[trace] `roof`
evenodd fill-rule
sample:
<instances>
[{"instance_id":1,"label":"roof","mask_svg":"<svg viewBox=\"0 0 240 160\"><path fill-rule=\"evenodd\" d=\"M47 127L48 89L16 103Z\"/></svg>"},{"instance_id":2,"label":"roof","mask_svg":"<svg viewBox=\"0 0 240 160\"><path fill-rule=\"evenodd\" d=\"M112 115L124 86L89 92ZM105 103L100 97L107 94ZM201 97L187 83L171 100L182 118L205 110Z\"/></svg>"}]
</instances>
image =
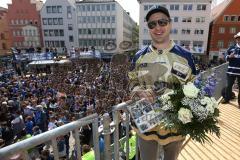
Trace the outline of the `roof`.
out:
<instances>
[{"instance_id":1,"label":"roof","mask_svg":"<svg viewBox=\"0 0 240 160\"><path fill-rule=\"evenodd\" d=\"M227 7L230 3L232 0L224 0L224 1L213 8L211 12L211 21L213 21L217 19Z\"/></svg>"},{"instance_id":2,"label":"roof","mask_svg":"<svg viewBox=\"0 0 240 160\"><path fill-rule=\"evenodd\" d=\"M71 61L67 59L65 59L63 60L58 61L52 60L47 60L33 61L28 64L30 65L40 65L55 64L60 64L71 63Z\"/></svg>"},{"instance_id":3,"label":"roof","mask_svg":"<svg viewBox=\"0 0 240 160\"><path fill-rule=\"evenodd\" d=\"M0 6L0 11L6 11L7 9L3 7Z\"/></svg>"}]
</instances>

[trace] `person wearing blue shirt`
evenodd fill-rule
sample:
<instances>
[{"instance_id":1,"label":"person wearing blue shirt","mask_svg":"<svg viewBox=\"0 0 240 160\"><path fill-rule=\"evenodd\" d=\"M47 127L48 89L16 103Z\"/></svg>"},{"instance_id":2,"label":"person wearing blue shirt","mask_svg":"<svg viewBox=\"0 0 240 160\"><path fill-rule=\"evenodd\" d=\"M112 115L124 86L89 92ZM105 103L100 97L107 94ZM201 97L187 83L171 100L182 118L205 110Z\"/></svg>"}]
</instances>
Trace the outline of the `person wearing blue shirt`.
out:
<instances>
[{"instance_id":1,"label":"person wearing blue shirt","mask_svg":"<svg viewBox=\"0 0 240 160\"><path fill-rule=\"evenodd\" d=\"M221 103L229 103L229 102L231 98L232 92L232 88L235 81L237 78L238 86L239 88L240 86L240 32L238 32L235 36L234 34L234 38L236 42L233 46L229 47L226 52L226 59L229 63L227 73L227 86L225 98L223 102ZM240 94L238 94L238 105L240 108Z\"/></svg>"}]
</instances>

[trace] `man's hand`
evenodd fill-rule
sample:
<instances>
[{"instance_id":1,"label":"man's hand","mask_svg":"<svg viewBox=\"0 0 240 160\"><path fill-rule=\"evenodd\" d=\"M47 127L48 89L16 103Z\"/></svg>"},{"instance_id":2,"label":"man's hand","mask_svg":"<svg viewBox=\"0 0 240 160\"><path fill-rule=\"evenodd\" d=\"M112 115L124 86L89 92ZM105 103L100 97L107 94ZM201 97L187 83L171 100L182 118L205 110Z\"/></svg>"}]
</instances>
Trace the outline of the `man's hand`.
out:
<instances>
[{"instance_id":1,"label":"man's hand","mask_svg":"<svg viewBox=\"0 0 240 160\"><path fill-rule=\"evenodd\" d=\"M229 56L229 58L235 58L235 55L233 51Z\"/></svg>"},{"instance_id":2,"label":"man's hand","mask_svg":"<svg viewBox=\"0 0 240 160\"><path fill-rule=\"evenodd\" d=\"M144 89L139 89L137 90L132 92L131 97L131 99L136 100L144 99L143 98L151 103L154 103L155 101L155 95L152 89L142 90Z\"/></svg>"}]
</instances>

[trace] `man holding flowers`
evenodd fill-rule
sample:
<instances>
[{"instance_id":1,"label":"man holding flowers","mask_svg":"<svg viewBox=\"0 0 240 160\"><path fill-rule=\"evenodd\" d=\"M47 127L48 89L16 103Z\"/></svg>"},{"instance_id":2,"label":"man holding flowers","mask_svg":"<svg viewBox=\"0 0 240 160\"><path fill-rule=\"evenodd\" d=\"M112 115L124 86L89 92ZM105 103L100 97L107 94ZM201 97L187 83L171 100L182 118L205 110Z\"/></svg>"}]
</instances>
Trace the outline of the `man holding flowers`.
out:
<instances>
[{"instance_id":1,"label":"man holding flowers","mask_svg":"<svg viewBox=\"0 0 240 160\"><path fill-rule=\"evenodd\" d=\"M173 42L170 38L170 33L172 26L170 15L167 9L161 6L157 6L149 10L146 16L146 20L150 35L152 39L152 43L139 51L138 51L133 59L131 71L129 72L130 84L132 92L132 98L144 98L153 104L156 100L156 96L160 94L165 94L176 85L182 85L192 80L196 73L196 69L194 63L191 53ZM162 159L160 151L164 150L164 160L173 160L177 159L179 153L183 142L185 138L177 133L176 130L170 130L165 128L161 125L158 126L149 131L142 134L136 130L139 137L139 141L140 155L142 160L153 160ZM191 117L187 110L181 109L178 114L180 119L187 123ZM193 95L195 94L189 93Z\"/></svg>"}]
</instances>

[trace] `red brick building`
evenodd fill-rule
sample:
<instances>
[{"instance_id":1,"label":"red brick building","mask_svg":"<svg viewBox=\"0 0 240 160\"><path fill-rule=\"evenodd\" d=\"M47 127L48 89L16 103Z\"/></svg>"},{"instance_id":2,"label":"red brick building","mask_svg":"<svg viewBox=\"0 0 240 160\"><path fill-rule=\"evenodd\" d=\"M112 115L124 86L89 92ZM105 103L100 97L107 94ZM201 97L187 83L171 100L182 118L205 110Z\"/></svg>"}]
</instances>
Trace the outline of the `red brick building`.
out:
<instances>
[{"instance_id":1,"label":"red brick building","mask_svg":"<svg viewBox=\"0 0 240 160\"><path fill-rule=\"evenodd\" d=\"M40 10L43 5L43 2L38 0L12 0L12 4L8 4L8 11L7 15L8 23L10 30L10 34L11 46L23 49L31 47L36 47L43 46L42 43L41 25L40 16Z\"/></svg>"},{"instance_id":2,"label":"red brick building","mask_svg":"<svg viewBox=\"0 0 240 160\"><path fill-rule=\"evenodd\" d=\"M221 53L225 52L226 50L229 46L234 44L234 40L233 36L240 31L240 9L239 5L240 0L226 0L221 3L212 9L212 11L211 15L212 21L210 25L210 31L208 44L208 48L209 58L212 59L217 59Z\"/></svg>"},{"instance_id":3,"label":"red brick building","mask_svg":"<svg viewBox=\"0 0 240 160\"><path fill-rule=\"evenodd\" d=\"M6 17L7 11L7 9L5 8L0 7L0 56L4 56L10 54L10 47L9 30Z\"/></svg>"}]
</instances>

